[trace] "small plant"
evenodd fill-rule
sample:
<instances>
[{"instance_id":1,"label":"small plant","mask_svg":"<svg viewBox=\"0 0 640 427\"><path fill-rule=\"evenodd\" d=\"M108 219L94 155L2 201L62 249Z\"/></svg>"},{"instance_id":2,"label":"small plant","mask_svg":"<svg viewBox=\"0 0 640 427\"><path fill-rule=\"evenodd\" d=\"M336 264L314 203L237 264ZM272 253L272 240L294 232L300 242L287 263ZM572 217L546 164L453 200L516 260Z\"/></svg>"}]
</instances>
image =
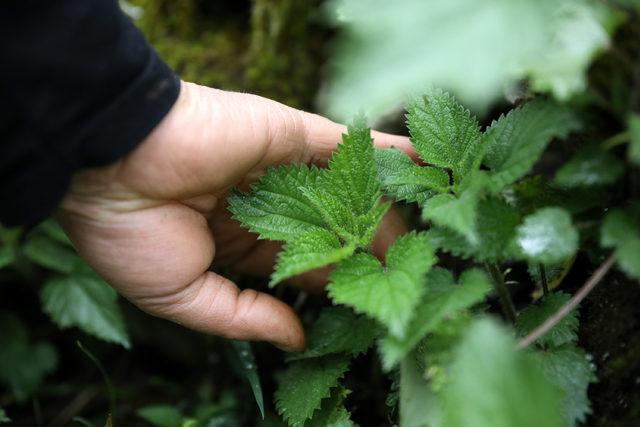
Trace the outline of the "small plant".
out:
<instances>
[{"instance_id":1,"label":"small plant","mask_svg":"<svg viewBox=\"0 0 640 427\"><path fill-rule=\"evenodd\" d=\"M343 402L350 392L341 380L359 355L376 345L383 369L396 379L389 402L399 402L399 418L402 426L573 426L591 412L586 389L596 378L588 355L577 346L578 315L574 309L580 298L553 290L570 267L584 237L572 218L593 207L593 200L574 198L571 189L585 184L587 178L613 184L624 170L616 158L597 146L588 155L609 163L598 176L581 177L580 156L563 166L552 180L530 172L549 143L581 129L581 120L571 109L541 98L520 105L482 130L474 117L449 94L436 90L409 103L407 121L414 148L425 165L418 165L399 149L375 149L364 119L357 118L325 170L303 165L291 165L269 170L246 194L237 192L230 199L230 209L243 226L267 239L285 242L270 282L272 286L300 273L335 263L329 278L328 295L337 307L325 308L308 332L308 350L290 357L275 396L277 409L290 426L352 425ZM639 278L637 258L639 241L636 211L614 210L607 215L602 226L602 248L614 248L614 255L595 273L604 275L614 260L632 277ZM414 231L398 239L380 262L371 252L371 243L389 203L381 201L383 194L397 201L418 204L428 226L426 231ZM517 313L513 305L505 276L513 262L528 264L533 285L538 284L544 296ZM457 276L438 263L441 252L466 260L467 269ZM487 306L482 304L493 292L498 298L507 327L487 316Z\"/></svg>"}]
</instances>

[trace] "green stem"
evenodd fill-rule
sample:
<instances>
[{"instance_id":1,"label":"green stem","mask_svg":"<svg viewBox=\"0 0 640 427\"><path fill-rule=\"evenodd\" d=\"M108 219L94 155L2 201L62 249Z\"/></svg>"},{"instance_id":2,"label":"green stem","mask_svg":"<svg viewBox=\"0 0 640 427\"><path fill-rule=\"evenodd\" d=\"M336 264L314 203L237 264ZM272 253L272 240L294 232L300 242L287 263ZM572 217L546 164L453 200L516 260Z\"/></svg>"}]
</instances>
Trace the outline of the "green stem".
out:
<instances>
[{"instance_id":1,"label":"green stem","mask_svg":"<svg viewBox=\"0 0 640 427\"><path fill-rule=\"evenodd\" d=\"M630 131L624 131L610 137L602 142L602 148L608 150L613 148L619 145L626 143L630 140Z\"/></svg>"},{"instance_id":2,"label":"green stem","mask_svg":"<svg viewBox=\"0 0 640 427\"><path fill-rule=\"evenodd\" d=\"M107 373L103 366L100 362L95 355L94 355L87 349L82 345L80 341L77 341L77 345L82 352L90 359L100 372L102 376L107 390L109 402L109 411L113 419L114 410L116 405L115 390Z\"/></svg>"},{"instance_id":3,"label":"green stem","mask_svg":"<svg viewBox=\"0 0 640 427\"><path fill-rule=\"evenodd\" d=\"M504 279L504 277L498 265L494 263L485 263L485 267L491 276L494 287L498 295L501 307L504 315L509 322L515 323L516 319L516 312Z\"/></svg>"},{"instance_id":4,"label":"green stem","mask_svg":"<svg viewBox=\"0 0 640 427\"><path fill-rule=\"evenodd\" d=\"M549 294L548 279L547 281L546 271L544 265L541 263L538 264L538 269L541 280L543 292L543 295L546 296Z\"/></svg>"}]
</instances>

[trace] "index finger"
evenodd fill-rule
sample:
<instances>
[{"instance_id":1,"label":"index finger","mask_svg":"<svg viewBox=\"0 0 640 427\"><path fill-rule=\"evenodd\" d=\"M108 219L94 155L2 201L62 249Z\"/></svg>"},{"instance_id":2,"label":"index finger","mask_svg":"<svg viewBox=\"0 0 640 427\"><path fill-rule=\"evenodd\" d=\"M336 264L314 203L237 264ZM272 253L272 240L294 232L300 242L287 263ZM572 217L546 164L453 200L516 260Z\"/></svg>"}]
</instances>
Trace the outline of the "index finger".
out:
<instances>
[{"instance_id":1,"label":"index finger","mask_svg":"<svg viewBox=\"0 0 640 427\"><path fill-rule=\"evenodd\" d=\"M249 173L286 163L325 163L336 148L347 128L321 116L298 110L259 96L222 91L183 82L180 97L171 111L146 140L124 161L119 174L129 184L148 197L161 198L182 198L222 191L237 184ZM376 147L394 146L414 156L408 137L372 132ZM145 164L153 167L140 167Z\"/></svg>"}]
</instances>

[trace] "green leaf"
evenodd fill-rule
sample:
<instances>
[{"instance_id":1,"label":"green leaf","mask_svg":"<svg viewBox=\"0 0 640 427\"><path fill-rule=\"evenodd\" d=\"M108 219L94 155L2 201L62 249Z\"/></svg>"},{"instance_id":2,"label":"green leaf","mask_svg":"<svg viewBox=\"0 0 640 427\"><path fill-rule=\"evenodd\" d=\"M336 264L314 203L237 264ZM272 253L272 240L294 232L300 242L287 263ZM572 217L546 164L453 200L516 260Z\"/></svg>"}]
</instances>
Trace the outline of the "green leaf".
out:
<instances>
[{"instance_id":1,"label":"green leaf","mask_svg":"<svg viewBox=\"0 0 640 427\"><path fill-rule=\"evenodd\" d=\"M182 412L173 406L167 405L151 405L140 408L135 413L141 418L156 427L179 427L182 425L183 417Z\"/></svg>"},{"instance_id":2,"label":"green leaf","mask_svg":"<svg viewBox=\"0 0 640 427\"><path fill-rule=\"evenodd\" d=\"M5 411L4 409L0 407L0 423L10 423L11 421L11 419L7 416Z\"/></svg>"},{"instance_id":3,"label":"green leaf","mask_svg":"<svg viewBox=\"0 0 640 427\"><path fill-rule=\"evenodd\" d=\"M529 172L548 144L554 138L563 138L571 131L578 128L579 123L570 109L548 101L539 100L528 103L509 112L506 116L502 116L485 131L484 142L486 153L483 161L492 171L492 180L496 189L500 189L512 183L521 178Z\"/></svg>"},{"instance_id":4,"label":"green leaf","mask_svg":"<svg viewBox=\"0 0 640 427\"><path fill-rule=\"evenodd\" d=\"M379 333L378 325L367 317L355 315L352 310L339 307L324 308L318 319L307 334L307 350L302 354L290 356L290 360L318 357L336 353L345 353L354 357L367 351Z\"/></svg>"},{"instance_id":5,"label":"green leaf","mask_svg":"<svg viewBox=\"0 0 640 427\"><path fill-rule=\"evenodd\" d=\"M565 209L554 207L548 207L539 210L525 218L523 223L518 227L515 241L519 251L528 261L546 264L558 263L574 255L578 248L579 240L579 235L572 223L570 214Z\"/></svg>"},{"instance_id":6,"label":"green leaf","mask_svg":"<svg viewBox=\"0 0 640 427\"><path fill-rule=\"evenodd\" d=\"M270 287L286 279L307 271L334 263L348 257L354 252L356 245L350 242L342 246L337 236L326 230L322 229L318 229L307 233L288 243L284 246L283 250L279 253L274 272L271 278Z\"/></svg>"},{"instance_id":7,"label":"green leaf","mask_svg":"<svg viewBox=\"0 0 640 427\"><path fill-rule=\"evenodd\" d=\"M441 425L440 419L440 405L435 396L424 379L421 371L412 354L403 359L400 368L400 425L404 427L425 427Z\"/></svg>"},{"instance_id":8,"label":"green leaf","mask_svg":"<svg viewBox=\"0 0 640 427\"><path fill-rule=\"evenodd\" d=\"M57 365L57 354L53 346L46 342L30 343L26 327L20 320L11 314L0 312L0 362L0 382L5 384L11 391L18 402L23 402L37 391L45 376L53 372Z\"/></svg>"},{"instance_id":9,"label":"green leaf","mask_svg":"<svg viewBox=\"0 0 640 427\"><path fill-rule=\"evenodd\" d=\"M388 149L376 149L375 156L380 181L385 194L399 201L416 202L422 205L431 197L436 194L448 191L449 183L449 176L444 170L433 167L422 167L415 164L407 154L395 148Z\"/></svg>"},{"instance_id":10,"label":"green leaf","mask_svg":"<svg viewBox=\"0 0 640 427\"><path fill-rule=\"evenodd\" d=\"M451 427L514 427L558 427L564 425L558 402L563 398L561 393L545 376L536 360L529 354L517 352L511 333L491 319L479 319L470 327L456 350L450 369L450 380L443 390L444 425Z\"/></svg>"},{"instance_id":11,"label":"green leaf","mask_svg":"<svg viewBox=\"0 0 640 427\"><path fill-rule=\"evenodd\" d=\"M263 394L254 354L250 343L245 341L232 341L232 343L236 357L241 369L251 388L262 418L264 420L264 405Z\"/></svg>"},{"instance_id":12,"label":"green leaf","mask_svg":"<svg viewBox=\"0 0 640 427\"><path fill-rule=\"evenodd\" d=\"M288 241L294 240L301 234L322 229L326 224L311 202L307 198L301 189L318 185L322 171L315 167L310 168L305 165L292 165L271 169L256 183L251 186L252 191L249 195L237 192L231 195L228 200L230 210L241 224L251 231L259 234L261 238L266 239Z\"/></svg>"},{"instance_id":13,"label":"green leaf","mask_svg":"<svg viewBox=\"0 0 640 427\"><path fill-rule=\"evenodd\" d=\"M601 245L604 247L610 247L615 248L615 256L617 263L621 270L631 277L640 279L640 238L640 228L629 213L617 209L609 212L605 218L601 231Z\"/></svg>"},{"instance_id":14,"label":"green leaf","mask_svg":"<svg viewBox=\"0 0 640 427\"><path fill-rule=\"evenodd\" d=\"M377 204L380 198L381 194L377 178L377 172L374 157L375 151L369 129L364 118L360 117L355 119L353 125L348 127L348 134L343 134L343 142L332 155L328 169L323 177L323 188L335 195L340 203L344 204L357 216L367 215Z\"/></svg>"},{"instance_id":15,"label":"green leaf","mask_svg":"<svg viewBox=\"0 0 640 427\"><path fill-rule=\"evenodd\" d=\"M563 165L557 172L554 180L555 184L567 188L571 188L585 186L600 186L612 184L616 182L624 172L624 164L614 155L595 146L584 148L568 162Z\"/></svg>"},{"instance_id":16,"label":"green leaf","mask_svg":"<svg viewBox=\"0 0 640 427\"><path fill-rule=\"evenodd\" d=\"M440 268L435 268L426 276L427 290L410 324L404 337L386 336L380 343L383 367L387 370L391 369L411 351L425 335L434 330L442 321L458 312L483 300L491 288L491 283L483 271L476 269L468 270L462 273L456 286L451 272Z\"/></svg>"},{"instance_id":17,"label":"green leaf","mask_svg":"<svg viewBox=\"0 0 640 427\"><path fill-rule=\"evenodd\" d=\"M337 267L330 275L329 294L335 303L350 305L356 312L364 313L379 321L387 327L392 335L402 336L424 291L424 277L436 260L434 250L424 234L418 234L414 232L401 237L395 243L387 252L385 268L373 255L361 253L340 262Z\"/></svg>"},{"instance_id":18,"label":"green leaf","mask_svg":"<svg viewBox=\"0 0 640 427\"><path fill-rule=\"evenodd\" d=\"M431 242L438 247L451 254L465 258L475 258L479 261L497 261L510 258L511 254L510 244L515 235L515 230L520 221L519 216L515 209L501 200L493 197L480 200L477 206L476 221L476 231L477 239L476 243L472 243L464 236L452 230L441 227L432 227L427 233Z\"/></svg>"},{"instance_id":19,"label":"green leaf","mask_svg":"<svg viewBox=\"0 0 640 427\"><path fill-rule=\"evenodd\" d=\"M629 152L629 157L635 164L640 164L640 114L631 114L628 120L628 125L630 137Z\"/></svg>"},{"instance_id":20,"label":"green leaf","mask_svg":"<svg viewBox=\"0 0 640 427\"><path fill-rule=\"evenodd\" d=\"M520 312L517 318L516 325L518 332L521 336L525 336L531 332L539 326L569 301L570 295L560 292L556 292L543 298L538 305L530 305ZM538 339L536 343L542 346L551 348L560 346L569 343L573 343L577 341L577 329L579 324L577 311L574 310L566 316L555 326L547 333Z\"/></svg>"},{"instance_id":21,"label":"green leaf","mask_svg":"<svg viewBox=\"0 0 640 427\"><path fill-rule=\"evenodd\" d=\"M49 279L42 290L41 295L42 308L60 328L77 327L90 334L109 342L117 343L126 348L131 347L121 312L117 303L117 293L82 262L76 265L72 274L68 276Z\"/></svg>"},{"instance_id":22,"label":"green leaf","mask_svg":"<svg viewBox=\"0 0 640 427\"><path fill-rule=\"evenodd\" d=\"M453 169L455 179L460 179L472 168L474 163L479 164L478 152L481 141L480 129L477 120L449 94L436 89L430 94L412 101L408 106L407 124L411 134L411 140L419 155L425 162L441 167Z\"/></svg>"},{"instance_id":23,"label":"green leaf","mask_svg":"<svg viewBox=\"0 0 640 427\"><path fill-rule=\"evenodd\" d=\"M66 245L54 240L42 232L37 232L29 237L23 248L24 253L32 262L55 271L62 273L70 273L74 265L80 259L73 249Z\"/></svg>"},{"instance_id":24,"label":"green leaf","mask_svg":"<svg viewBox=\"0 0 640 427\"><path fill-rule=\"evenodd\" d=\"M536 353L546 377L565 393L562 401L563 411L567 425L572 426L586 421L586 416L592 412L587 392L590 383L596 382L595 368L589 355L583 350L571 344L566 344L559 347Z\"/></svg>"},{"instance_id":25,"label":"green leaf","mask_svg":"<svg viewBox=\"0 0 640 427\"><path fill-rule=\"evenodd\" d=\"M320 409L313 414L313 418L304 424L305 427L350 427L354 425L350 418L350 413L344 408L344 400L350 393L350 391L343 387L339 386L334 388L329 398L323 400Z\"/></svg>"},{"instance_id":26,"label":"green leaf","mask_svg":"<svg viewBox=\"0 0 640 427\"><path fill-rule=\"evenodd\" d=\"M279 377L279 385L275 395L277 412L282 416L289 426L294 427L302 426L305 422L311 418L314 412L321 407L322 400L330 396L331 390L338 385L338 381L347 370L350 357L346 355L329 355L319 358L301 360L291 363Z\"/></svg>"}]
</instances>

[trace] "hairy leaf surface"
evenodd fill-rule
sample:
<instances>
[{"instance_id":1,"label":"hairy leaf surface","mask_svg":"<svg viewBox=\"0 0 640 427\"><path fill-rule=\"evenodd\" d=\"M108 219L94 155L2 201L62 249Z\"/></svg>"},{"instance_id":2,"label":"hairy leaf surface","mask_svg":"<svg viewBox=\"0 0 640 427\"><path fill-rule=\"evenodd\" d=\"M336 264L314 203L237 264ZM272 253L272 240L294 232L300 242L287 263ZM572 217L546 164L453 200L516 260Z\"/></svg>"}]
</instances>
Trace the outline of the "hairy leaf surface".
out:
<instances>
[{"instance_id":1,"label":"hairy leaf surface","mask_svg":"<svg viewBox=\"0 0 640 427\"><path fill-rule=\"evenodd\" d=\"M620 209L616 209L607 214L601 229L601 245L605 247L611 247L615 249L615 256L618 266L628 275L633 278L640 279L640 228L637 221L633 218L631 214Z\"/></svg>"},{"instance_id":2,"label":"hairy leaf surface","mask_svg":"<svg viewBox=\"0 0 640 427\"><path fill-rule=\"evenodd\" d=\"M469 328L455 353L450 369L450 382L443 388L444 425L451 427L540 427L559 427L564 425L559 403L563 394L547 379L536 360L531 355L516 351L514 341L509 332L494 321L487 319L479 319Z\"/></svg>"},{"instance_id":3,"label":"hairy leaf surface","mask_svg":"<svg viewBox=\"0 0 640 427\"><path fill-rule=\"evenodd\" d=\"M338 381L347 370L350 357L345 355L328 355L320 358L300 360L291 363L279 377L279 385L275 394L276 406L278 412L291 427L303 426L312 416L314 412L321 407L322 400L330 396L332 389L338 386Z\"/></svg>"},{"instance_id":4,"label":"hairy leaf surface","mask_svg":"<svg viewBox=\"0 0 640 427\"><path fill-rule=\"evenodd\" d=\"M570 295L560 292L556 292L547 296L537 305L530 305L520 312L517 318L516 327L521 336L525 336L531 332L559 310L565 304L569 301ZM577 311L573 310L546 334L539 338L536 342L545 347L557 347L569 343L577 342L577 329L579 324Z\"/></svg>"},{"instance_id":5,"label":"hairy leaf surface","mask_svg":"<svg viewBox=\"0 0 640 427\"><path fill-rule=\"evenodd\" d=\"M459 279L459 284L455 285L452 274L447 270L440 268L433 268L426 277L427 290L410 324L404 337L388 336L381 341L380 348L384 369L389 370L394 366L411 351L426 334L432 331L446 318L483 300L492 287L484 271L474 269L463 272Z\"/></svg>"},{"instance_id":6,"label":"hairy leaf surface","mask_svg":"<svg viewBox=\"0 0 640 427\"><path fill-rule=\"evenodd\" d=\"M565 137L569 132L578 128L579 123L570 109L548 101L536 100L517 108L502 116L487 129L484 135L485 154L484 163L492 170L494 186L499 189L518 180L528 173L552 139Z\"/></svg>"},{"instance_id":7,"label":"hairy leaf surface","mask_svg":"<svg viewBox=\"0 0 640 427\"><path fill-rule=\"evenodd\" d=\"M384 324L393 335L402 336L424 292L424 277L436 260L434 250L425 235L414 232L401 237L387 252L385 267L372 255L361 253L339 263L330 276L329 294L335 303L349 305L356 311L368 315Z\"/></svg>"}]
</instances>

